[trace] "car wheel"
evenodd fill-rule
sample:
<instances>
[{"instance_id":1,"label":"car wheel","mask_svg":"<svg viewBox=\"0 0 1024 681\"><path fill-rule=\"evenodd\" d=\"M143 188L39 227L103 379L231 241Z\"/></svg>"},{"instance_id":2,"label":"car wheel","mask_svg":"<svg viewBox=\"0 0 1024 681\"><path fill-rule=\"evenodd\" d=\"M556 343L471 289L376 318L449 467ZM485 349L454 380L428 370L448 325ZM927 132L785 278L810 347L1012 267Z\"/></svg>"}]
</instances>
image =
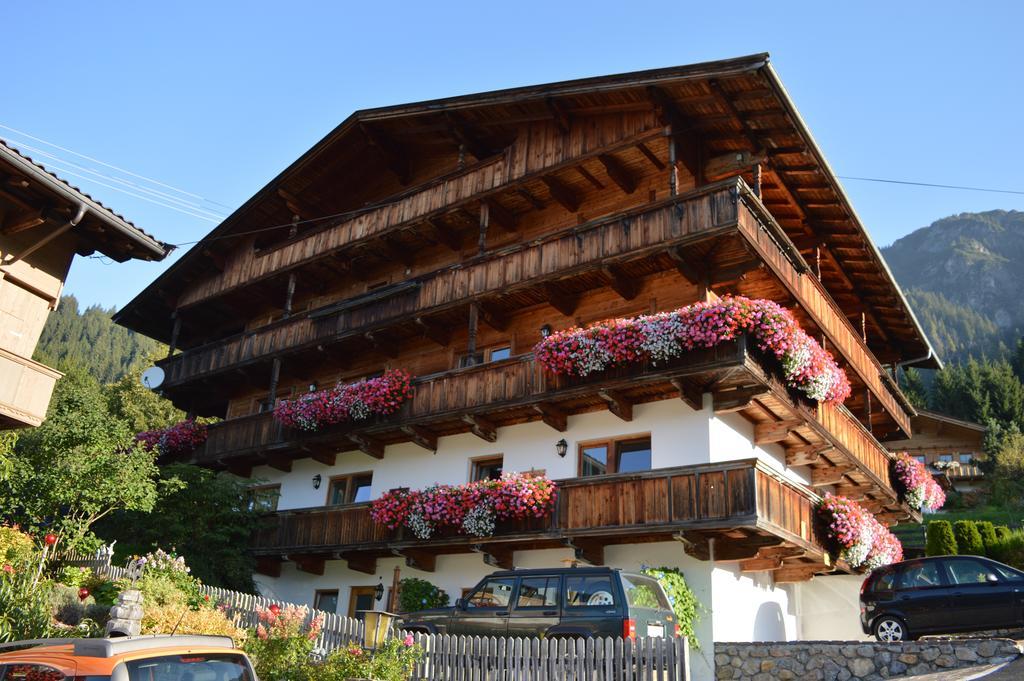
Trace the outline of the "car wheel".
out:
<instances>
[{"instance_id":1,"label":"car wheel","mask_svg":"<svg viewBox=\"0 0 1024 681\"><path fill-rule=\"evenodd\" d=\"M896 617L890 616L884 616L876 620L873 628L876 639L881 642L892 643L904 641L912 639L903 621Z\"/></svg>"}]
</instances>

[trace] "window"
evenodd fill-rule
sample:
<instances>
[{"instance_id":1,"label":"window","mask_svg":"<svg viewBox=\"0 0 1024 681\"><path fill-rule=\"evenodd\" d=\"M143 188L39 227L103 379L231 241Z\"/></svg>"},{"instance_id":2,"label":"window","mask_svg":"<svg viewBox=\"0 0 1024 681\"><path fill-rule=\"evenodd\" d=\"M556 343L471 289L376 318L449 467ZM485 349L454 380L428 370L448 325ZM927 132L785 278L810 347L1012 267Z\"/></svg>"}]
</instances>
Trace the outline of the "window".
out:
<instances>
[{"instance_id":1,"label":"window","mask_svg":"<svg viewBox=\"0 0 1024 681\"><path fill-rule=\"evenodd\" d=\"M558 606L559 586L559 578L555 576L538 576L536 577L524 577L521 581L516 604L516 609L527 608L553 608Z\"/></svg>"},{"instance_id":2,"label":"window","mask_svg":"<svg viewBox=\"0 0 1024 681\"><path fill-rule=\"evenodd\" d=\"M357 586L351 588L349 604L349 617L355 618L361 620L365 618L365 611L374 609L376 602L376 586Z\"/></svg>"},{"instance_id":3,"label":"window","mask_svg":"<svg viewBox=\"0 0 1024 681\"><path fill-rule=\"evenodd\" d=\"M969 465L973 463L973 453L960 453L959 456L959 463Z\"/></svg>"},{"instance_id":4,"label":"window","mask_svg":"<svg viewBox=\"0 0 1024 681\"><path fill-rule=\"evenodd\" d=\"M338 590L316 590L314 600L314 608L320 610L332 613L337 613L338 597L339 593Z\"/></svg>"},{"instance_id":5,"label":"window","mask_svg":"<svg viewBox=\"0 0 1024 681\"><path fill-rule=\"evenodd\" d=\"M488 349L485 353L486 361L489 362L495 362L508 359L511 357L511 347L508 345L504 345Z\"/></svg>"},{"instance_id":6,"label":"window","mask_svg":"<svg viewBox=\"0 0 1024 681\"><path fill-rule=\"evenodd\" d=\"M469 598L466 603L466 608L503 608L509 605L515 581L515 578L496 578L486 580Z\"/></svg>"},{"instance_id":7,"label":"window","mask_svg":"<svg viewBox=\"0 0 1024 681\"><path fill-rule=\"evenodd\" d=\"M650 470L652 466L652 453L650 436L613 441L606 441L590 443L581 443L579 451L579 469L581 477L587 476Z\"/></svg>"},{"instance_id":8,"label":"window","mask_svg":"<svg viewBox=\"0 0 1024 681\"><path fill-rule=\"evenodd\" d=\"M922 464L926 463L926 457L923 455L917 455L913 457Z\"/></svg>"},{"instance_id":9,"label":"window","mask_svg":"<svg viewBox=\"0 0 1024 681\"><path fill-rule=\"evenodd\" d=\"M145 658L126 662L128 681L167 681L181 679L190 679L194 681L252 681L252 676L244 657L239 654L207 654L190 652L186 655L171 655L154 658Z\"/></svg>"},{"instance_id":10,"label":"window","mask_svg":"<svg viewBox=\"0 0 1024 681\"><path fill-rule=\"evenodd\" d=\"M472 461L471 470L471 481L475 482L485 480L497 480L501 478L503 467L503 456L497 456L478 459Z\"/></svg>"},{"instance_id":11,"label":"window","mask_svg":"<svg viewBox=\"0 0 1024 681\"><path fill-rule=\"evenodd\" d=\"M269 513L277 510L278 502L280 495L280 485L268 485L250 489L249 494L249 510L259 513Z\"/></svg>"},{"instance_id":12,"label":"window","mask_svg":"<svg viewBox=\"0 0 1024 681\"><path fill-rule=\"evenodd\" d=\"M950 454L942 454L938 456L938 461L948 463L952 462L952 455Z\"/></svg>"},{"instance_id":13,"label":"window","mask_svg":"<svg viewBox=\"0 0 1024 681\"><path fill-rule=\"evenodd\" d=\"M505 360L511 358L511 347L509 343L480 350L473 354L467 353L459 356L458 365L461 368L487 363Z\"/></svg>"},{"instance_id":14,"label":"window","mask_svg":"<svg viewBox=\"0 0 1024 681\"><path fill-rule=\"evenodd\" d=\"M566 576L566 605L571 608L588 607L606 607L615 605L614 591L610 575L587 575L583 576Z\"/></svg>"},{"instance_id":15,"label":"window","mask_svg":"<svg viewBox=\"0 0 1024 681\"><path fill-rule=\"evenodd\" d=\"M989 576L995 574L989 566L979 561L959 559L946 562L953 584L962 585L979 584L987 582Z\"/></svg>"},{"instance_id":16,"label":"window","mask_svg":"<svg viewBox=\"0 0 1024 681\"><path fill-rule=\"evenodd\" d=\"M15 663L8 666L3 677L6 681L64 681L65 675L60 671L54 668L37 664L29 664Z\"/></svg>"},{"instance_id":17,"label":"window","mask_svg":"<svg viewBox=\"0 0 1024 681\"><path fill-rule=\"evenodd\" d=\"M656 580L644 576L622 574L622 581L628 605L632 607L642 608L671 610L672 609L663 590Z\"/></svg>"},{"instance_id":18,"label":"window","mask_svg":"<svg viewBox=\"0 0 1024 681\"><path fill-rule=\"evenodd\" d=\"M327 505L331 506L365 502L371 500L372 473L361 473L352 475L339 476L331 478L328 488Z\"/></svg>"},{"instance_id":19,"label":"window","mask_svg":"<svg viewBox=\"0 0 1024 681\"><path fill-rule=\"evenodd\" d=\"M927 588L941 586L943 583L939 575L938 567L936 562L925 562L923 563L911 564L905 567L901 576L899 584L899 588L903 590Z\"/></svg>"}]
</instances>

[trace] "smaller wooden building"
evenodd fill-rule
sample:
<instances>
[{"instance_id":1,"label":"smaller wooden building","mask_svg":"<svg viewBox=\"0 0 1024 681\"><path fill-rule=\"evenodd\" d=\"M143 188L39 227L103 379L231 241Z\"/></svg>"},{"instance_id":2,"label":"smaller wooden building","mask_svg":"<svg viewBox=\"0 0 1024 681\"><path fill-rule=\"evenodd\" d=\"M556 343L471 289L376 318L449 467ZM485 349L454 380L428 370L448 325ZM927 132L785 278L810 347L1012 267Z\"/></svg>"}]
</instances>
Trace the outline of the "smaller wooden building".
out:
<instances>
[{"instance_id":1,"label":"smaller wooden building","mask_svg":"<svg viewBox=\"0 0 1024 681\"><path fill-rule=\"evenodd\" d=\"M0 141L0 430L38 426L45 417L53 387L61 373L31 359L49 311L56 308L74 255L90 255L97 252L118 262L134 259L161 261L172 249L11 147Z\"/></svg>"},{"instance_id":2,"label":"smaller wooden building","mask_svg":"<svg viewBox=\"0 0 1024 681\"><path fill-rule=\"evenodd\" d=\"M908 439L887 441L885 445L892 451L903 451L918 458L935 473L946 477L951 487L958 492L975 491L984 484L984 473L976 463L982 455L985 427L977 423L962 420L936 412L919 409L917 415L911 418L912 437Z\"/></svg>"}]
</instances>

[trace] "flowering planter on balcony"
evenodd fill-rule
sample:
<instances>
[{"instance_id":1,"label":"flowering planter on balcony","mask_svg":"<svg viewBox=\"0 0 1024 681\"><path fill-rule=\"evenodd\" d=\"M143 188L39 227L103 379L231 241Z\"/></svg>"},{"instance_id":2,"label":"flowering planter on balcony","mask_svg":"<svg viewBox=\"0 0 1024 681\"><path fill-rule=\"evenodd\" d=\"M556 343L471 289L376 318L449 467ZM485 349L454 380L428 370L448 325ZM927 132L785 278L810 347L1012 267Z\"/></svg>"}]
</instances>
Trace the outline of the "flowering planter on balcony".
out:
<instances>
[{"instance_id":1,"label":"flowering planter on balcony","mask_svg":"<svg viewBox=\"0 0 1024 681\"><path fill-rule=\"evenodd\" d=\"M412 396L411 377L407 372L400 370L389 370L379 377L364 380L353 384L341 385L331 389L309 393L293 400L282 400L275 409L274 416L285 427L309 431L315 431L331 425L365 420L374 415L389 415L395 413L407 399Z\"/></svg>"},{"instance_id":2,"label":"flowering planter on balcony","mask_svg":"<svg viewBox=\"0 0 1024 681\"><path fill-rule=\"evenodd\" d=\"M819 532L822 536L822 542L829 550L856 570L869 571L878 567L902 560L903 550L899 540L869 512L856 503L844 497L828 494L818 503Z\"/></svg>"},{"instance_id":3,"label":"flowering planter on balcony","mask_svg":"<svg viewBox=\"0 0 1024 681\"><path fill-rule=\"evenodd\" d=\"M892 463L892 476L893 483L902 500L916 510L926 510L935 511L941 508L945 502L945 493L928 471L925 464L903 452L899 452Z\"/></svg>"},{"instance_id":4,"label":"flowering planter on balcony","mask_svg":"<svg viewBox=\"0 0 1024 681\"><path fill-rule=\"evenodd\" d=\"M572 328L554 333L535 347L536 360L554 375L582 377L623 365L650 362L657 365L667 363L696 348L711 348L747 333L754 338L759 349L781 362L786 383L816 401L841 403L850 395L850 385L845 373L830 354L801 329L791 313L772 301L735 297L727 297L712 303L700 302L674 311L623 319L605 320L584 329Z\"/></svg>"},{"instance_id":5,"label":"flowering planter on balcony","mask_svg":"<svg viewBox=\"0 0 1024 681\"><path fill-rule=\"evenodd\" d=\"M197 423L193 420L184 420L170 427L141 432L135 436L136 441L141 443L146 449L155 450L161 456L188 455L205 442L207 438L207 430L205 425Z\"/></svg>"}]
</instances>

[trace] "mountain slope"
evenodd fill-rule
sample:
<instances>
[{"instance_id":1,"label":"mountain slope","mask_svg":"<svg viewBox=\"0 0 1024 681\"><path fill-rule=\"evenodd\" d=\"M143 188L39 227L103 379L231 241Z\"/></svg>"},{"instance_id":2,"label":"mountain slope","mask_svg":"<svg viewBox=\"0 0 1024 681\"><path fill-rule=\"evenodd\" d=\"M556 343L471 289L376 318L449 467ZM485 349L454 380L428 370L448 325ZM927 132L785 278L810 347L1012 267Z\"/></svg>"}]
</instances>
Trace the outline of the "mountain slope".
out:
<instances>
[{"instance_id":1,"label":"mountain slope","mask_svg":"<svg viewBox=\"0 0 1024 681\"><path fill-rule=\"evenodd\" d=\"M114 309L107 310L94 305L80 312L77 299L73 296L63 296L56 310L49 315L36 348L35 359L55 367L75 365L85 368L102 384L114 382L139 363L145 361L161 348L159 343L114 324L111 319Z\"/></svg>"},{"instance_id":2,"label":"mountain slope","mask_svg":"<svg viewBox=\"0 0 1024 681\"><path fill-rule=\"evenodd\" d=\"M896 278L907 293L911 304L943 359L960 361L970 355L999 354L1002 345L1012 347L1024 324L1024 212L995 210L982 213L964 213L939 220L904 237L882 250Z\"/></svg>"}]
</instances>

